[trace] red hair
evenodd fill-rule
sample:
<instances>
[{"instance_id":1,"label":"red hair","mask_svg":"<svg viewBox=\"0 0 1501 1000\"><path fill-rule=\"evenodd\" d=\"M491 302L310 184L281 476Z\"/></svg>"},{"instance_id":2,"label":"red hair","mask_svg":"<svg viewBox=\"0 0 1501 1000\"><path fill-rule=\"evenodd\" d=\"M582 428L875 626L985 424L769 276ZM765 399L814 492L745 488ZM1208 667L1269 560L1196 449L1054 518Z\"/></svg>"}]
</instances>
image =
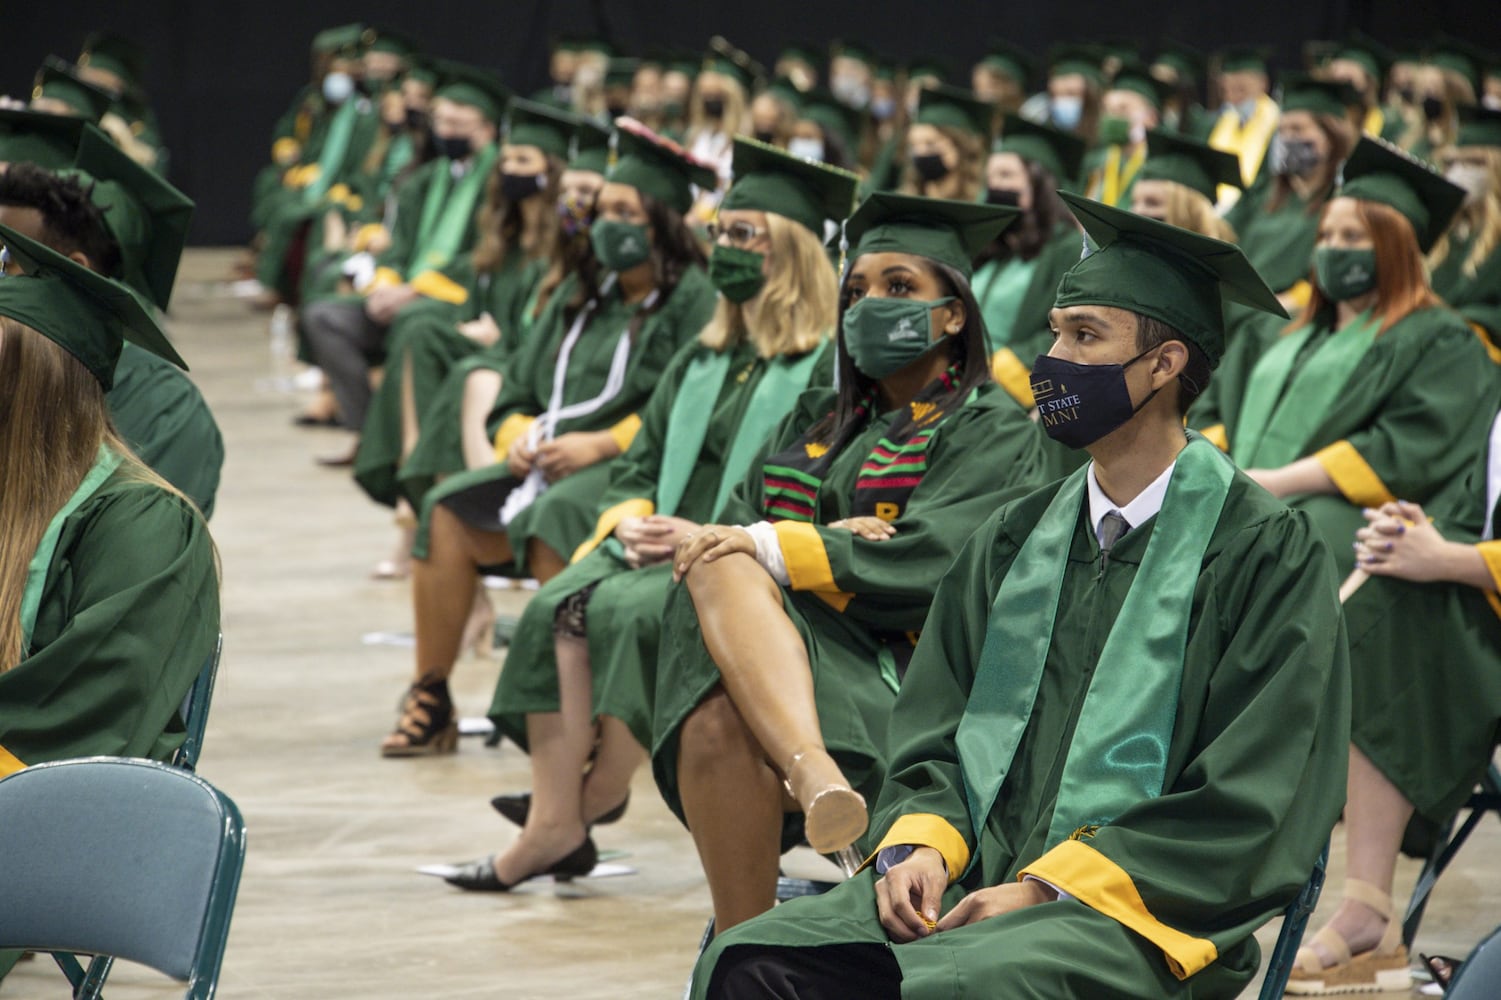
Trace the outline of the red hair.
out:
<instances>
[{"instance_id":1,"label":"red hair","mask_svg":"<svg viewBox=\"0 0 1501 1000\"><path fill-rule=\"evenodd\" d=\"M1412 226L1405 216L1385 204L1361 199L1353 199L1359 217L1370 235L1376 261L1376 303L1372 311L1382 320L1381 333L1419 309L1442 305L1442 300L1431 287L1425 262ZM1331 304L1315 281L1311 281L1312 291L1306 307L1296 322L1299 326L1310 323ZM1328 211L1332 198L1321 213L1320 226Z\"/></svg>"}]
</instances>

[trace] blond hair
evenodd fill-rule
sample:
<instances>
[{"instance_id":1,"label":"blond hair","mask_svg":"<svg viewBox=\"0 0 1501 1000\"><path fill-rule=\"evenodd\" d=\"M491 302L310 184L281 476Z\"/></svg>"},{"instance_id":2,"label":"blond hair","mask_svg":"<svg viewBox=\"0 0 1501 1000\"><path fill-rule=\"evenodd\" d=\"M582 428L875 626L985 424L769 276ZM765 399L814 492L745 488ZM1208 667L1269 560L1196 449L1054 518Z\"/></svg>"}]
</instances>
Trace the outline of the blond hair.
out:
<instances>
[{"instance_id":1,"label":"blond hair","mask_svg":"<svg viewBox=\"0 0 1501 1000\"><path fill-rule=\"evenodd\" d=\"M745 87L736 78L707 69L697 77L690 97L689 124L685 145L691 147L697 136L703 132L733 135L747 133L749 99ZM716 120L708 118L704 111L700 83L708 80L715 80L723 82L726 94L723 116Z\"/></svg>"},{"instance_id":2,"label":"blond hair","mask_svg":"<svg viewBox=\"0 0 1501 1000\"><path fill-rule=\"evenodd\" d=\"M52 340L11 318L0 316L0 674L20 664L23 645L20 611L29 566L52 519L75 492L95 462L102 444L122 456L119 474L159 487L193 505L135 457L111 427L103 388L84 365Z\"/></svg>"},{"instance_id":3,"label":"blond hair","mask_svg":"<svg viewBox=\"0 0 1501 1000\"><path fill-rule=\"evenodd\" d=\"M987 157L987 151L981 138L970 131L945 125L934 125L935 129L953 143L958 153L958 162L955 169L961 185L960 192L952 200L973 201L977 199L983 187L983 173ZM899 193L925 196L923 188L930 185L917 172L909 155L903 171ZM940 179L932 184L942 183L944 179Z\"/></svg>"},{"instance_id":4,"label":"blond hair","mask_svg":"<svg viewBox=\"0 0 1501 1000\"><path fill-rule=\"evenodd\" d=\"M715 313L698 338L703 345L721 352L749 338L763 358L805 353L814 349L833 334L837 321L838 293L836 273L820 240L807 228L780 215L767 212L771 268L764 287L750 303L736 304L721 296ZM748 323L747 307L754 303L754 327Z\"/></svg>"},{"instance_id":5,"label":"blond hair","mask_svg":"<svg viewBox=\"0 0 1501 1000\"><path fill-rule=\"evenodd\" d=\"M1163 181L1168 192L1165 221L1171 225L1230 243L1237 242L1237 236L1232 226L1215 213L1213 203L1202 193L1176 181Z\"/></svg>"},{"instance_id":6,"label":"blond hair","mask_svg":"<svg viewBox=\"0 0 1501 1000\"><path fill-rule=\"evenodd\" d=\"M1469 253L1462 265L1462 273L1472 279L1501 242L1501 148L1487 147L1479 150L1487 163L1488 183L1483 197L1463 207L1451 227L1436 244L1428 256L1429 270L1436 270L1447 257L1451 249L1451 239L1455 233L1473 234L1474 240Z\"/></svg>"}]
</instances>

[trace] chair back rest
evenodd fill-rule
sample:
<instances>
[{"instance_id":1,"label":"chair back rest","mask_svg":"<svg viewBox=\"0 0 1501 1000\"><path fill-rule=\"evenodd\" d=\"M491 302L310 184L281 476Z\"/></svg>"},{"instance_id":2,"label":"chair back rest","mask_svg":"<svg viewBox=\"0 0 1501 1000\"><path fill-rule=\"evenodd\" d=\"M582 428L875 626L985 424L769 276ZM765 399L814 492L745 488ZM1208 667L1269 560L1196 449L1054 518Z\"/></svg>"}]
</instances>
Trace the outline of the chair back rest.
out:
<instances>
[{"instance_id":1,"label":"chair back rest","mask_svg":"<svg viewBox=\"0 0 1501 1000\"><path fill-rule=\"evenodd\" d=\"M1501 983L1501 926L1486 935L1460 966L1445 994L1446 1000L1493 1000L1497 991L1497 985Z\"/></svg>"},{"instance_id":2,"label":"chair back rest","mask_svg":"<svg viewBox=\"0 0 1501 1000\"><path fill-rule=\"evenodd\" d=\"M212 996L244 860L244 824L235 803L204 780L184 770L142 759L96 757L46 763L19 771L0 781L0 948L107 955L142 963L195 988L191 995ZM206 982L208 993L196 992Z\"/></svg>"},{"instance_id":3,"label":"chair back rest","mask_svg":"<svg viewBox=\"0 0 1501 1000\"><path fill-rule=\"evenodd\" d=\"M194 771L202 747L223 647L223 637L221 632L214 648L185 697L178 712L185 726L185 741L173 754L170 762L175 766L188 771Z\"/></svg>"},{"instance_id":4,"label":"chair back rest","mask_svg":"<svg viewBox=\"0 0 1501 1000\"><path fill-rule=\"evenodd\" d=\"M1309 919L1316 908L1325 881L1330 845L1326 842L1309 878L1297 896L1284 911L1283 923L1265 972L1260 1000L1280 1000L1283 996Z\"/></svg>"}]
</instances>

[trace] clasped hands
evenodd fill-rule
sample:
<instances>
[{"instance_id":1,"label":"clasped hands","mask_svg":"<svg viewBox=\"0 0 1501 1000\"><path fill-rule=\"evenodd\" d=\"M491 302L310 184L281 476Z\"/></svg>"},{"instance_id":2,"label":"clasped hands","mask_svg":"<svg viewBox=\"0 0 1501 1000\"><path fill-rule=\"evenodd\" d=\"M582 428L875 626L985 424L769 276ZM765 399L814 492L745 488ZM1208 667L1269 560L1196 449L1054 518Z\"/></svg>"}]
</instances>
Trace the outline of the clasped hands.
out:
<instances>
[{"instance_id":1,"label":"clasped hands","mask_svg":"<svg viewBox=\"0 0 1501 1000\"><path fill-rule=\"evenodd\" d=\"M524 433L511 444L506 460L510 473L517 478L525 478L535 466L549 482L556 482L596 463L617 456L620 450L612 435L606 431L593 432L569 432L535 446Z\"/></svg>"},{"instance_id":2,"label":"clasped hands","mask_svg":"<svg viewBox=\"0 0 1501 1000\"><path fill-rule=\"evenodd\" d=\"M948 874L942 856L933 848L919 847L904 861L888 870L875 884L879 920L894 943L906 943L1034 905L1055 900L1057 894L1044 883L1033 880L1019 881L980 889L965 896L946 914L940 915L943 894L948 884Z\"/></svg>"},{"instance_id":3,"label":"clasped hands","mask_svg":"<svg viewBox=\"0 0 1501 1000\"><path fill-rule=\"evenodd\" d=\"M755 557L757 553L755 540L744 527L720 525L708 525L687 535L678 543L674 567L674 582L680 582L695 563L701 560L706 563L737 552ZM874 516L858 516L831 522L827 527L849 531L866 540L879 542L887 540L896 534L896 528L891 524Z\"/></svg>"}]
</instances>

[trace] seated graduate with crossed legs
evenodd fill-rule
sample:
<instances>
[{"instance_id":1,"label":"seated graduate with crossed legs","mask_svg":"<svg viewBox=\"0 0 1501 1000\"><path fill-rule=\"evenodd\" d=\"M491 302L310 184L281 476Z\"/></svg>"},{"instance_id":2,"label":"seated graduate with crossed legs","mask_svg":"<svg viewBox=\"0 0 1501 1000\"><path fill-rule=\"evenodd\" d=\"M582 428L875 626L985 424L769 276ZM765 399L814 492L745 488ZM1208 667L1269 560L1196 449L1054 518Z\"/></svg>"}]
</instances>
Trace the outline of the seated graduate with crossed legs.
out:
<instances>
[{"instance_id":1,"label":"seated graduate with crossed legs","mask_svg":"<svg viewBox=\"0 0 1501 1000\"><path fill-rule=\"evenodd\" d=\"M889 725L889 774L875 812L876 848L856 877L822 896L795 900L717 937L701 958L692 984L697 997L953 997L1237 996L1257 970L1259 952L1251 933L1297 897L1343 805L1350 682L1333 559L1307 515L1275 500L1202 439L1185 434L1181 415L1223 353L1223 298L1279 312L1275 299L1236 247L1067 194L1063 195L1096 245L1061 281L1052 318L1056 343L1031 371L1045 431L1092 456L1086 468L1001 510L976 532L940 585Z\"/></svg>"}]
</instances>

